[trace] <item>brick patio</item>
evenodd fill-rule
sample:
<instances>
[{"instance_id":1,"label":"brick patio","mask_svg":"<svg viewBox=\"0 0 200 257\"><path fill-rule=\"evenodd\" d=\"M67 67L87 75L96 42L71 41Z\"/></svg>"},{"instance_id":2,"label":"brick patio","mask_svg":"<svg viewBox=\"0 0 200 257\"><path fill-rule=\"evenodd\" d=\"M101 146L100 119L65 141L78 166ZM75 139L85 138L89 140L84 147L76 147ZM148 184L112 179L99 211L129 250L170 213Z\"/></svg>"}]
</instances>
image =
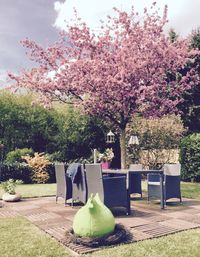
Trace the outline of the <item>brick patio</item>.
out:
<instances>
[{"instance_id":1,"label":"brick patio","mask_svg":"<svg viewBox=\"0 0 200 257\"><path fill-rule=\"evenodd\" d=\"M162 236L189 229L200 227L200 201L192 199L183 199L183 204L173 203L167 206L165 210L160 210L159 203L153 203L147 204L146 200L141 201L137 200L131 201L131 208L132 212L130 216L125 216L123 212L119 213L115 213L116 223L120 223L129 229L133 236L130 242L134 242L138 241ZM80 254L87 253L97 250L97 248L90 248L72 244L67 244L65 241L65 234L66 230L70 229L72 225L74 215L81 206L76 206L73 208L69 206L65 207L61 199L56 205L55 201L55 197L44 197L40 198L24 199L20 202L14 203L3 203L3 208L0 208L0 217L9 217L22 216L26 218L31 222L60 242L69 248L72 252Z\"/></svg>"}]
</instances>

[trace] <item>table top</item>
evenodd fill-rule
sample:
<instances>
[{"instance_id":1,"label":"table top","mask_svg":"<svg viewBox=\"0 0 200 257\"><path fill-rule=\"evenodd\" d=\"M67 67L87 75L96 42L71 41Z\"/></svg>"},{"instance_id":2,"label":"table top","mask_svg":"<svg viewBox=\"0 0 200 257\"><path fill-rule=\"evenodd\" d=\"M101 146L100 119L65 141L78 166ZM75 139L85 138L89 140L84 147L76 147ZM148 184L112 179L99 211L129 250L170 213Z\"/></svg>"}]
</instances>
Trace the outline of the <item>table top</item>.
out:
<instances>
[{"instance_id":1,"label":"table top","mask_svg":"<svg viewBox=\"0 0 200 257\"><path fill-rule=\"evenodd\" d=\"M136 171L125 169L103 169L102 171L103 173L116 174L128 174L128 172L135 173L147 174L150 173L163 174L164 171L162 170L151 170L153 169L149 170L134 170Z\"/></svg>"}]
</instances>

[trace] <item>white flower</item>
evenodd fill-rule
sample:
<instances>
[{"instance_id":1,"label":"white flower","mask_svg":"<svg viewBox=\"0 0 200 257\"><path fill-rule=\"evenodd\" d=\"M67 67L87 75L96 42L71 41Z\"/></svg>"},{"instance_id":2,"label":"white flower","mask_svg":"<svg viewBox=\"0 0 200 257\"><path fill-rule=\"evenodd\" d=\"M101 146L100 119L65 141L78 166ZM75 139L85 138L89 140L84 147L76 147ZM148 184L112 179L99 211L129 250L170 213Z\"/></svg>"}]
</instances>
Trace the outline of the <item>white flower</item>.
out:
<instances>
[{"instance_id":1,"label":"white flower","mask_svg":"<svg viewBox=\"0 0 200 257\"><path fill-rule=\"evenodd\" d=\"M105 153L99 153L98 156L98 161L102 161L107 162L105 161L110 161L114 158L114 154L112 148L108 148L103 152Z\"/></svg>"}]
</instances>

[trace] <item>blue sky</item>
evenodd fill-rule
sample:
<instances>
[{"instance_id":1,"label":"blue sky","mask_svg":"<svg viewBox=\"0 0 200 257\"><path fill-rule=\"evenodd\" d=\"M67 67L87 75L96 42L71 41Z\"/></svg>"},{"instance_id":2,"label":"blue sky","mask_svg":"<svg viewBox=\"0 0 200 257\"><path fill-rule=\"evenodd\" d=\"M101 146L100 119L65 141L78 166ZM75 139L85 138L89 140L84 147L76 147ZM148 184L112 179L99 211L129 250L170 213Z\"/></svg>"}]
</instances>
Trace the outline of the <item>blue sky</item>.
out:
<instances>
[{"instance_id":1,"label":"blue sky","mask_svg":"<svg viewBox=\"0 0 200 257\"><path fill-rule=\"evenodd\" d=\"M21 40L27 37L34 40L43 45L46 46L54 41L57 37L59 31L64 28L65 24L64 20L69 21L73 16L73 6L77 9L79 16L88 23L88 25L94 29L98 29L99 20L104 18L108 14L112 14L112 7L115 6L121 9L128 11L133 4L138 12L142 12L143 8L150 5L154 0L62 0L58 1L52 0L0 0L0 86L5 85L7 71L10 71L16 73L23 68L29 68L33 65L26 56L25 50L20 44L20 40ZM162 11L165 4L169 6L169 11L168 15L169 19L169 23L168 28L173 27L180 35L185 36L189 34L193 28L194 29L200 26L200 0L158 0L157 5Z\"/></svg>"}]
</instances>

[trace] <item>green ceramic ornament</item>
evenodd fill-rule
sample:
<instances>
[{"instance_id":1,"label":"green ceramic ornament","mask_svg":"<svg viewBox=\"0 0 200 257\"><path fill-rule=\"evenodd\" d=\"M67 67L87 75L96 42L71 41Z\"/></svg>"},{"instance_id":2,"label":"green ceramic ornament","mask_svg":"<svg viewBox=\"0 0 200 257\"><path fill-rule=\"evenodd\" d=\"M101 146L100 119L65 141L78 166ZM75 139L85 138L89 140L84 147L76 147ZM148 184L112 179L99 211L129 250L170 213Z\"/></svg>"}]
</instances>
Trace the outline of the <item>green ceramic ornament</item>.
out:
<instances>
[{"instance_id":1,"label":"green ceramic ornament","mask_svg":"<svg viewBox=\"0 0 200 257\"><path fill-rule=\"evenodd\" d=\"M76 214L74 218L73 225L73 230L76 235L87 237L100 237L111 234L114 230L115 226L115 221L114 217L112 213L101 201L98 194L96 194L96 196L91 195L91 196L88 200L85 206L80 209Z\"/></svg>"}]
</instances>

